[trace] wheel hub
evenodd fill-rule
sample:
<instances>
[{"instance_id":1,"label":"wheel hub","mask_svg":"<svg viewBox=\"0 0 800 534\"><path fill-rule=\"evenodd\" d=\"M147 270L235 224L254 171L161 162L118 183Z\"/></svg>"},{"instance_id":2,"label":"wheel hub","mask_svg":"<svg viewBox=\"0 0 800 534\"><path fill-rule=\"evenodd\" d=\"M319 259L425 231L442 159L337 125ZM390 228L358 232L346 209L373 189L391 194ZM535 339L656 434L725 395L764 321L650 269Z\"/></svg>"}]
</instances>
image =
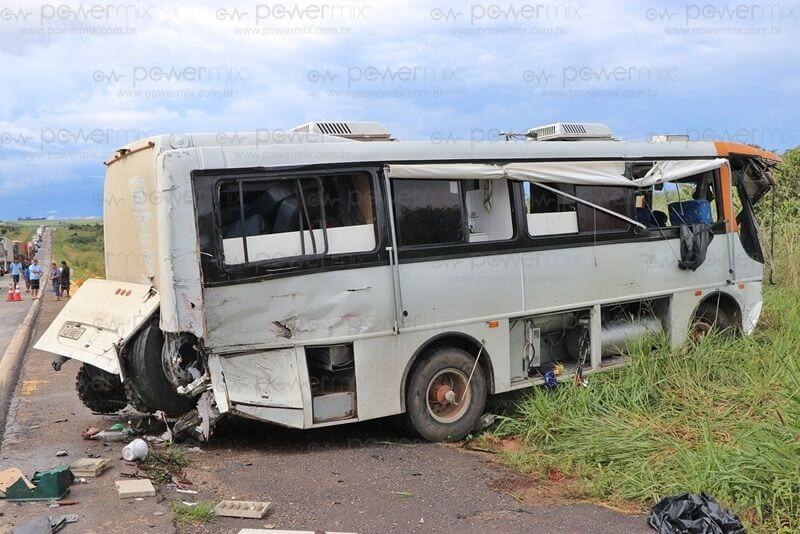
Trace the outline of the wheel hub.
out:
<instances>
[{"instance_id":1,"label":"wheel hub","mask_svg":"<svg viewBox=\"0 0 800 534\"><path fill-rule=\"evenodd\" d=\"M469 406L471 396L468 390L468 377L459 369L452 368L440 371L433 377L429 383L426 397L429 414L438 421L447 423L456 421L463 416Z\"/></svg>"}]
</instances>

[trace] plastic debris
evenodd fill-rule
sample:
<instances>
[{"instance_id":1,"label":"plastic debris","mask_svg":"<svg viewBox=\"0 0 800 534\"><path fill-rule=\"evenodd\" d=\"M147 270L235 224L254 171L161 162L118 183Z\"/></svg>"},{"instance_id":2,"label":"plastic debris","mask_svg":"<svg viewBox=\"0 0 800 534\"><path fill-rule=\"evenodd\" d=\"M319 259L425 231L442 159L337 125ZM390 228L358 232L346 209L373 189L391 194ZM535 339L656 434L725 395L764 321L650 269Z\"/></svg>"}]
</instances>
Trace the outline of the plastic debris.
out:
<instances>
[{"instance_id":1,"label":"plastic debris","mask_svg":"<svg viewBox=\"0 0 800 534\"><path fill-rule=\"evenodd\" d=\"M146 458L148 453L148 445L142 438L136 438L125 446L122 450L122 457L124 460L129 462L138 460L142 460Z\"/></svg>"},{"instance_id":2,"label":"plastic debris","mask_svg":"<svg viewBox=\"0 0 800 534\"><path fill-rule=\"evenodd\" d=\"M745 534L745 529L738 517L722 507L711 497L705 493L698 495L689 493L676 496L665 497L652 508L648 521L649 526L656 530L660 534Z\"/></svg>"},{"instance_id":3,"label":"plastic debris","mask_svg":"<svg viewBox=\"0 0 800 534\"><path fill-rule=\"evenodd\" d=\"M553 390L557 387L558 383L554 371L548 371L543 375L544 383L545 387L549 390Z\"/></svg>"},{"instance_id":4,"label":"plastic debris","mask_svg":"<svg viewBox=\"0 0 800 534\"><path fill-rule=\"evenodd\" d=\"M27 501L58 500L63 498L69 491L69 487L74 481L74 476L68 466L60 466L52 470L35 473L30 481L23 477L19 479L8 487L5 492L5 498L9 501Z\"/></svg>"}]
</instances>

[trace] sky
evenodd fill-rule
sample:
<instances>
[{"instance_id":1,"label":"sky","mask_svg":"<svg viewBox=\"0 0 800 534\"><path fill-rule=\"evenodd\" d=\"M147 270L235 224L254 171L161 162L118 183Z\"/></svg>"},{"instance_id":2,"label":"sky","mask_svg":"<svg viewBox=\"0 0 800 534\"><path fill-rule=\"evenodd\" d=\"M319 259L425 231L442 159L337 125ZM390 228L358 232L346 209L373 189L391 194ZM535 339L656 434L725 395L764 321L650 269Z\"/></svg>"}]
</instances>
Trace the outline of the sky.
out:
<instances>
[{"instance_id":1,"label":"sky","mask_svg":"<svg viewBox=\"0 0 800 534\"><path fill-rule=\"evenodd\" d=\"M161 133L284 130L311 120L372 120L382 122L398 140L496 140L500 131L524 132L532 127L559 121L603 122L622 140L645 139L656 133L685 134L696 140L728 139L780 151L800 145L800 53L800 1L661 3L642 1L531 2L517 1L374 1L348 0L244 2L182 2L135 0L44 3L2 0L0 14L0 220L28 216L64 218L102 216L103 161L118 148L139 138Z\"/></svg>"}]
</instances>

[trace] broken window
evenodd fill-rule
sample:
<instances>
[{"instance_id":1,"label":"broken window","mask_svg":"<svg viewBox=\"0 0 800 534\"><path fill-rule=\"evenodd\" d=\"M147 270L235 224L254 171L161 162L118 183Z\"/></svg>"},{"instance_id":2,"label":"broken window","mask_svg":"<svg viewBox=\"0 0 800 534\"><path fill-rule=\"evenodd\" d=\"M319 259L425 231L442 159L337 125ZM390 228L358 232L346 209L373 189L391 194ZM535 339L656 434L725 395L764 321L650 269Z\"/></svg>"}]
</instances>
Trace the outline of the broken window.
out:
<instances>
[{"instance_id":1,"label":"broken window","mask_svg":"<svg viewBox=\"0 0 800 534\"><path fill-rule=\"evenodd\" d=\"M650 228L678 227L682 225L699 223L712 224L721 220L722 206L722 200L717 190L716 171L710 171L698 175L692 176L676 181L656 185L638 192L636 200L636 213L638 221Z\"/></svg>"},{"instance_id":2,"label":"broken window","mask_svg":"<svg viewBox=\"0 0 800 534\"><path fill-rule=\"evenodd\" d=\"M244 179L223 183L219 190L219 218L226 264L240 264L299 257L310 257L372 250L376 247L373 188L369 174L341 174L335 175L293 177L264 180Z\"/></svg>"}]
</instances>

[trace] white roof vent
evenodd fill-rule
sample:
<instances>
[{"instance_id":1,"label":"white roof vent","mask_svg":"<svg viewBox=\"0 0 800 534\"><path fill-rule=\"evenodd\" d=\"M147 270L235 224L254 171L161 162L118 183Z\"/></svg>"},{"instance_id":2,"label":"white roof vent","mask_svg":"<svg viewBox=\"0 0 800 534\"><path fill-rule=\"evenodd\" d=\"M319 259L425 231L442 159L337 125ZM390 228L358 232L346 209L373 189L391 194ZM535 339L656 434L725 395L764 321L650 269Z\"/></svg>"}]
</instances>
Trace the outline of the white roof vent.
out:
<instances>
[{"instance_id":1,"label":"white roof vent","mask_svg":"<svg viewBox=\"0 0 800 534\"><path fill-rule=\"evenodd\" d=\"M381 124L376 122L358 121L318 122L316 121L306 123L295 127L290 130L294 132L311 133L334 136L359 141L393 141L390 132Z\"/></svg>"},{"instance_id":2,"label":"white roof vent","mask_svg":"<svg viewBox=\"0 0 800 534\"><path fill-rule=\"evenodd\" d=\"M526 132L526 136L532 141L567 141L590 140L612 140L612 133L609 127L603 124L597 123L555 123L530 129Z\"/></svg>"}]
</instances>

